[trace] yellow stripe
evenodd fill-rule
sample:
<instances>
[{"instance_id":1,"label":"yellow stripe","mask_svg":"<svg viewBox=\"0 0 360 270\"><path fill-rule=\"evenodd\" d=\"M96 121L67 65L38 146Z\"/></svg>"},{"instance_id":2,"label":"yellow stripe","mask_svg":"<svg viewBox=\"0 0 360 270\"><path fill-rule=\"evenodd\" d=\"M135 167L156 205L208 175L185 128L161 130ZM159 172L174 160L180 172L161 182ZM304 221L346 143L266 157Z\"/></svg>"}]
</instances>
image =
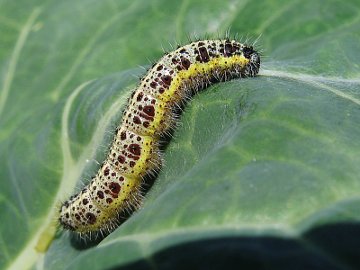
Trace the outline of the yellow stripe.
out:
<instances>
[{"instance_id":1,"label":"yellow stripe","mask_svg":"<svg viewBox=\"0 0 360 270\"><path fill-rule=\"evenodd\" d=\"M157 102L155 110L156 112L152 126L153 128L151 133L158 129L160 125L160 121L163 120L161 116L164 114L164 106L169 102L180 102L180 100L175 100L175 92L185 83L183 82L190 79L188 78L195 77L201 75L211 74L216 68L222 71L227 70L236 65L243 69L248 64L250 60L246 58L242 55L235 55L230 57L219 57L211 59L208 63L196 63L191 64L188 70L179 71L173 79L169 88L164 94L161 98L161 102Z\"/></svg>"}]
</instances>

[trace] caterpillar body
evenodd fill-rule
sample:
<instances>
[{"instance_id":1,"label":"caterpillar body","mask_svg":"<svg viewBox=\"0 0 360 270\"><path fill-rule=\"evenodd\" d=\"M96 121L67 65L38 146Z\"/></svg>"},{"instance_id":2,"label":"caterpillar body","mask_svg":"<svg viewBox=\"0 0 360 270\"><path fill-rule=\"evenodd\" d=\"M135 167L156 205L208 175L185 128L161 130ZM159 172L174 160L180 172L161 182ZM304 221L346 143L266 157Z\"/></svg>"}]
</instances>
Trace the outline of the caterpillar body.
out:
<instances>
[{"instance_id":1,"label":"caterpillar body","mask_svg":"<svg viewBox=\"0 0 360 270\"><path fill-rule=\"evenodd\" d=\"M235 40L222 39L218 40L203 40L190 43L164 55L147 73L141 80L129 99L121 124L117 127L113 141L107 156L96 175L84 189L63 203L60 209L59 223L66 229L80 233L86 233L110 231L118 226L119 215L125 211L136 209L143 195L141 189L144 177L160 169L162 162L159 144L161 137L175 126L177 113L175 109L180 107L197 91L206 87L214 82L225 81L236 78L257 76L260 66L260 56L252 47L241 43Z\"/></svg>"}]
</instances>

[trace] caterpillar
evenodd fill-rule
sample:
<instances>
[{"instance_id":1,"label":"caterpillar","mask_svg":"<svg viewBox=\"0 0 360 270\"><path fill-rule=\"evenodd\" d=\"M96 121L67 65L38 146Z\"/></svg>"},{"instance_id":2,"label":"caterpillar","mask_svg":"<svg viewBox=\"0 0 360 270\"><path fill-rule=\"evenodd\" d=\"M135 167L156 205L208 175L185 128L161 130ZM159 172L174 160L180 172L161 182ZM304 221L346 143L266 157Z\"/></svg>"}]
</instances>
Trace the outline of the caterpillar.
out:
<instances>
[{"instance_id":1,"label":"caterpillar","mask_svg":"<svg viewBox=\"0 0 360 270\"><path fill-rule=\"evenodd\" d=\"M60 209L59 223L66 229L80 233L87 233L111 231L117 227L121 213L137 209L143 195L141 191L142 185L146 176L158 171L163 163L159 146L161 138L175 127L179 110L193 94L215 82L226 81L236 78L257 76L260 66L260 54L250 46L227 38L216 40L203 40L192 42L164 55L161 59L150 68L128 100L128 105L124 112L121 124L116 128L115 135L107 156L97 173L86 187L63 203Z\"/></svg>"}]
</instances>

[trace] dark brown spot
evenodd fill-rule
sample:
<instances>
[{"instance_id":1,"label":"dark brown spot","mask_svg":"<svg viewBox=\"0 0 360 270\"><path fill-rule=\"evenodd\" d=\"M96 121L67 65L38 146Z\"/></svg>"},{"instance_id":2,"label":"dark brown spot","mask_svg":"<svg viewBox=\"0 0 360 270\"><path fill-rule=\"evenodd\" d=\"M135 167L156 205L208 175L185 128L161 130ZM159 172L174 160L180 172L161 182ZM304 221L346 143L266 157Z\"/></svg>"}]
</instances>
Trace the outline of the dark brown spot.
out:
<instances>
[{"instance_id":1,"label":"dark brown spot","mask_svg":"<svg viewBox=\"0 0 360 270\"><path fill-rule=\"evenodd\" d=\"M144 94L141 92L137 95L137 100L139 103L142 99Z\"/></svg>"},{"instance_id":2,"label":"dark brown spot","mask_svg":"<svg viewBox=\"0 0 360 270\"><path fill-rule=\"evenodd\" d=\"M181 63L185 70L189 70L187 69L189 68L191 64L189 60L187 58L183 57L181 57Z\"/></svg>"},{"instance_id":3,"label":"dark brown spot","mask_svg":"<svg viewBox=\"0 0 360 270\"><path fill-rule=\"evenodd\" d=\"M140 117L145 119L146 120L153 121L154 120L153 117L147 115L147 114L140 112L139 115Z\"/></svg>"},{"instance_id":4,"label":"dark brown spot","mask_svg":"<svg viewBox=\"0 0 360 270\"><path fill-rule=\"evenodd\" d=\"M84 198L83 201L82 201L84 205L88 204L89 200L88 202L88 199Z\"/></svg>"},{"instance_id":5,"label":"dark brown spot","mask_svg":"<svg viewBox=\"0 0 360 270\"><path fill-rule=\"evenodd\" d=\"M107 198L106 201L109 205L110 204L114 201L110 198Z\"/></svg>"},{"instance_id":6,"label":"dark brown spot","mask_svg":"<svg viewBox=\"0 0 360 270\"><path fill-rule=\"evenodd\" d=\"M253 47L251 46L249 47L244 47L243 50L244 58L245 56L248 60L253 52L254 53Z\"/></svg>"},{"instance_id":7,"label":"dark brown spot","mask_svg":"<svg viewBox=\"0 0 360 270\"><path fill-rule=\"evenodd\" d=\"M94 214L89 212L87 213L86 214L87 223L89 224L94 224L96 222L96 218Z\"/></svg>"},{"instance_id":8,"label":"dark brown spot","mask_svg":"<svg viewBox=\"0 0 360 270\"><path fill-rule=\"evenodd\" d=\"M119 155L117 159L121 164L124 164L125 160L125 157L120 155Z\"/></svg>"},{"instance_id":9,"label":"dark brown spot","mask_svg":"<svg viewBox=\"0 0 360 270\"><path fill-rule=\"evenodd\" d=\"M153 82L150 83L150 86L155 89L157 85L157 83L153 81Z\"/></svg>"},{"instance_id":10,"label":"dark brown spot","mask_svg":"<svg viewBox=\"0 0 360 270\"><path fill-rule=\"evenodd\" d=\"M134 160L139 160L139 157L141 156L135 156L131 154L128 154L128 157Z\"/></svg>"},{"instance_id":11,"label":"dark brown spot","mask_svg":"<svg viewBox=\"0 0 360 270\"><path fill-rule=\"evenodd\" d=\"M110 190L114 193L117 194L119 193L121 188L119 184L115 182L111 182L109 185Z\"/></svg>"},{"instance_id":12,"label":"dark brown spot","mask_svg":"<svg viewBox=\"0 0 360 270\"><path fill-rule=\"evenodd\" d=\"M130 161L130 164L129 162L130 167L134 167L136 163L134 161Z\"/></svg>"},{"instance_id":13,"label":"dark brown spot","mask_svg":"<svg viewBox=\"0 0 360 270\"><path fill-rule=\"evenodd\" d=\"M103 192L99 190L97 193L98 198L103 199L104 197L104 193Z\"/></svg>"},{"instance_id":14,"label":"dark brown spot","mask_svg":"<svg viewBox=\"0 0 360 270\"><path fill-rule=\"evenodd\" d=\"M80 218L79 214L75 214L75 218L78 220L80 220Z\"/></svg>"},{"instance_id":15,"label":"dark brown spot","mask_svg":"<svg viewBox=\"0 0 360 270\"><path fill-rule=\"evenodd\" d=\"M233 52L233 49L231 43L226 42L225 47L225 52L226 56L231 56Z\"/></svg>"},{"instance_id":16,"label":"dark brown spot","mask_svg":"<svg viewBox=\"0 0 360 270\"><path fill-rule=\"evenodd\" d=\"M145 106L143 109L143 110L146 114L150 116L154 116L155 114L155 110L153 106L147 105L149 106Z\"/></svg>"},{"instance_id":17,"label":"dark brown spot","mask_svg":"<svg viewBox=\"0 0 360 270\"><path fill-rule=\"evenodd\" d=\"M161 79L165 85L169 86L171 84L172 78L170 75L165 75L161 77Z\"/></svg>"},{"instance_id":18,"label":"dark brown spot","mask_svg":"<svg viewBox=\"0 0 360 270\"><path fill-rule=\"evenodd\" d=\"M164 66L160 65L157 67L157 71L159 71L163 69L163 67Z\"/></svg>"},{"instance_id":19,"label":"dark brown spot","mask_svg":"<svg viewBox=\"0 0 360 270\"><path fill-rule=\"evenodd\" d=\"M141 121L139 117L138 116L134 116L133 118L133 122L136 124L141 124Z\"/></svg>"},{"instance_id":20,"label":"dark brown spot","mask_svg":"<svg viewBox=\"0 0 360 270\"><path fill-rule=\"evenodd\" d=\"M110 171L110 170L107 166L104 170L104 175L107 176L109 175Z\"/></svg>"},{"instance_id":21,"label":"dark brown spot","mask_svg":"<svg viewBox=\"0 0 360 270\"><path fill-rule=\"evenodd\" d=\"M208 62L209 60L209 56L206 48L204 47L200 47L199 50L201 57L203 62Z\"/></svg>"},{"instance_id":22,"label":"dark brown spot","mask_svg":"<svg viewBox=\"0 0 360 270\"><path fill-rule=\"evenodd\" d=\"M121 140L125 140L126 138L126 132L124 131L120 133L122 134L120 136Z\"/></svg>"},{"instance_id":23,"label":"dark brown spot","mask_svg":"<svg viewBox=\"0 0 360 270\"><path fill-rule=\"evenodd\" d=\"M160 88L159 91L160 94L164 93L165 89L164 88Z\"/></svg>"},{"instance_id":24,"label":"dark brown spot","mask_svg":"<svg viewBox=\"0 0 360 270\"><path fill-rule=\"evenodd\" d=\"M139 156L141 153L141 147L137 144L130 144L128 148L129 152L135 155Z\"/></svg>"},{"instance_id":25,"label":"dark brown spot","mask_svg":"<svg viewBox=\"0 0 360 270\"><path fill-rule=\"evenodd\" d=\"M149 122L144 122L143 125L146 129L147 128L149 127Z\"/></svg>"}]
</instances>

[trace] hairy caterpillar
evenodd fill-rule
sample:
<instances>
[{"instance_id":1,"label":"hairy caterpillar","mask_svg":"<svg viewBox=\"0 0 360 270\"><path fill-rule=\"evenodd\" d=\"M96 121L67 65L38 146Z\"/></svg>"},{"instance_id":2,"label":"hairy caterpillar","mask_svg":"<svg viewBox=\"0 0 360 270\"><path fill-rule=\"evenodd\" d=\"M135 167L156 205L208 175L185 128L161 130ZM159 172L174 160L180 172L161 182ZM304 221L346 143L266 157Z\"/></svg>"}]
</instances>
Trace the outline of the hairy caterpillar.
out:
<instances>
[{"instance_id":1,"label":"hairy caterpillar","mask_svg":"<svg viewBox=\"0 0 360 270\"><path fill-rule=\"evenodd\" d=\"M125 211L137 207L142 196L141 191L141 185L145 176L159 169L161 165L161 154L159 150L160 137L173 128L176 120L176 109L182 106L190 96L214 82L225 81L235 78L252 77L258 73L260 66L260 56L254 49L235 40L224 39L222 40L205 40L193 42L164 55L147 73L129 99L127 108L124 112L122 122L116 130L112 144L106 159L101 166L96 175L82 191L72 197L61 206L59 221L64 228L81 233L88 233L114 229L118 223L119 214Z\"/></svg>"}]
</instances>

